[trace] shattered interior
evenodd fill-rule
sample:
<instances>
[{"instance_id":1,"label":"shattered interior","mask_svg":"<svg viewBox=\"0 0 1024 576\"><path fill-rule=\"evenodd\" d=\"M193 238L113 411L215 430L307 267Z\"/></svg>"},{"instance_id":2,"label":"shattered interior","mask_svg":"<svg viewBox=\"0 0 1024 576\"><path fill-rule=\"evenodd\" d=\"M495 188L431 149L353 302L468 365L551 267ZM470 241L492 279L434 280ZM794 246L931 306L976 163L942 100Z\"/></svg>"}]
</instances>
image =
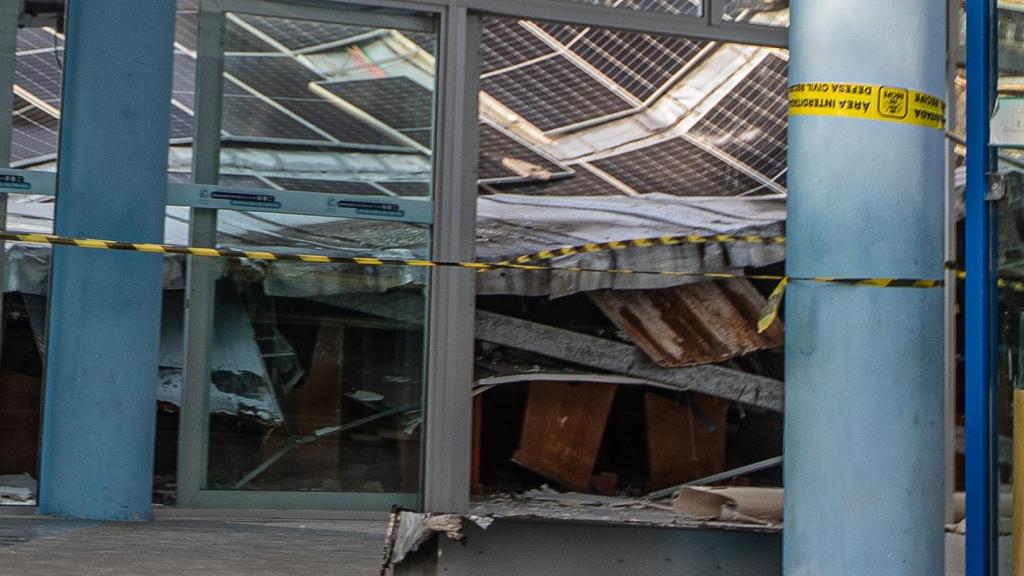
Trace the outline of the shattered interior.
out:
<instances>
[{"instance_id":1,"label":"shattered interior","mask_svg":"<svg viewBox=\"0 0 1024 576\"><path fill-rule=\"evenodd\" d=\"M565 246L689 234L778 236L786 234L786 51L541 22L486 18L483 35L477 258L494 262ZM755 327L771 282L588 272L493 270L479 274L472 484L474 495L505 503L511 494L565 491L636 497L781 455L781 323L759 335ZM428 276L411 268L220 260L211 372L209 486L222 489L413 493L419 491ZM436 39L434 35L229 13L226 24L220 185L405 199L431 196ZM0 411L19 414L0 427L0 474L35 474L49 254L46 247L7 245ZM429 258L432 233L427 225L221 210L217 229L219 246L234 248L411 258ZM53 171L56 165L63 35L52 27L24 27L19 33L11 167ZM577 253L544 259L545 265L701 273L781 272L786 251L778 244L708 242ZM178 410L186 361L183 349L185 260L168 256L165 263L155 500L174 503ZM172 182L191 181L198 13L195 2L179 0L168 178ZM17 230L52 232L52 197L10 196L8 226ZM779 2L729 2L726 17L784 26L789 12ZM188 209L167 208L166 242L188 244ZM777 466L723 480L743 485L781 485ZM680 14L697 8L690 0L669 1Z\"/></svg>"}]
</instances>

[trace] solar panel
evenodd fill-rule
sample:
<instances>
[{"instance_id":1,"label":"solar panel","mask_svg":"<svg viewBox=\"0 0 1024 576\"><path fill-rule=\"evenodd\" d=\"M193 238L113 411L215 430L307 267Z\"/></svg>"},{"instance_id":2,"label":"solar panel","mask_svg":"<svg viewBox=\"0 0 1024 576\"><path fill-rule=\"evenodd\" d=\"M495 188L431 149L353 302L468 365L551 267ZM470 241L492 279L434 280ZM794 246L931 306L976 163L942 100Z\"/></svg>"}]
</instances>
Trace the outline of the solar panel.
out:
<instances>
[{"instance_id":1,"label":"solar panel","mask_svg":"<svg viewBox=\"0 0 1024 576\"><path fill-rule=\"evenodd\" d=\"M225 56L225 71L262 94L272 98L312 98L308 87L309 82L324 80L320 75L312 71L290 57L283 56Z\"/></svg>"},{"instance_id":2,"label":"solar panel","mask_svg":"<svg viewBox=\"0 0 1024 576\"><path fill-rule=\"evenodd\" d=\"M184 13L179 11L176 16L175 41L189 50L195 51L197 47L198 27L198 14L194 13Z\"/></svg>"},{"instance_id":3,"label":"solar panel","mask_svg":"<svg viewBox=\"0 0 1024 576\"><path fill-rule=\"evenodd\" d=\"M288 178L281 178L271 177L270 181L284 189L293 190L337 194L377 196L386 196L381 190L366 182L340 181L316 179Z\"/></svg>"},{"instance_id":4,"label":"solar panel","mask_svg":"<svg viewBox=\"0 0 1024 576\"><path fill-rule=\"evenodd\" d=\"M10 162L14 165L33 160L50 160L56 155L57 149L59 121L52 116L33 106L21 98L15 95L12 123L12 146Z\"/></svg>"},{"instance_id":5,"label":"solar panel","mask_svg":"<svg viewBox=\"0 0 1024 576\"><path fill-rule=\"evenodd\" d=\"M278 50L258 37L229 19L225 22L224 37L224 52L229 53L263 53L280 52Z\"/></svg>"},{"instance_id":6,"label":"solar panel","mask_svg":"<svg viewBox=\"0 0 1024 576\"><path fill-rule=\"evenodd\" d=\"M547 131L563 128L582 122L629 110L633 107L598 81L560 55L496 75L483 78L482 83L483 90L514 110L540 129Z\"/></svg>"},{"instance_id":7,"label":"solar panel","mask_svg":"<svg viewBox=\"0 0 1024 576\"><path fill-rule=\"evenodd\" d=\"M388 146L404 146L401 142L379 129L351 115L334 104L321 99L280 99L279 103L285 107L332 136L340 142L352 144L366 144ZM323 139L320 135L316 139Z\"/></svg>"},{"instance_id":8,"label":"solar panel","mask_svg":"<svg viewBox=\"0 0 1024 576\"><path fill-rule=\"evenodd\" d=\"M532 150L502 130L489 124L481 123L479 148L480 152L479 169L479 179L483 181L504 178L519 178L540 179L549 178L554 175L567 173L567 169L550 159Z\"/></svg>"},{"instance_id":9,"label":"solar panel","mask_svg":"<svg viewBox=\"0 0 1024 576\"><path fill-rule=\"evenodd\" d=\"M679 196L734 196L747 193L768 193L760 183L715 156L682 138L675 138L670 140L596 161L591 163L640 193L664 193Z\"/></svg>"},{"instance_id":10,"label":"solar panel","mask_svg":"<svg viewBox=\"0 0 1024 576\"><path fill-rule=\"evenodd\" d=\"M562 44L566 46L571 46L588 28L581 26L565 24L543 22L537 24L542 30Z\"/></svg>"},{"instance_id":11,"label":"solar panel","mask_svg":"<svg viewBox=\"0 0 1024 576\"><path fill-rule=\"evenodd\" d=\"M195 60L190 56L180 53L175 53L174 58L172 97L174 98L189 108L194 110L195 86Z\"/></svg>"},{"instance_id":12,"label":"solar panel","mask_svg":"<svg viewBox=\"0 0 1024 576\"><path fill-rule=\"evenodd\" d=\"M433 97L431 91L408 78L396 77L326 83L320 85L342 99L391 127L404 133L425 145L429 145L432 135Z\"/></svg>"},{"instance_id":13,"label":"solar panel","mask_svg":"<svg viewBox=\"0 0 1024 576\"><path fill-rule=\"evenodd\" d=\"M504 193L537 196L621 196L625 193L582 166L575 166L575 173L571 177L561 178L547 182L540 182L517 184L508 184L494 185L497 189Z\"/></svg>"},{"instance_id":14,"label":"solar panel","mask_svg":"<svg viewBox=\"0 0 1024 576\"><path fill-rule=\"evenodd\" d=\"M222 128L227 134L235 136L300 140L325 140L321 135L303 125L283 112L254 96L225 95L223 99L223 119Z\"/></svg>"},{"instance_id":15,"label":"solar panel","mask_svg":"<svg viewBox=\"0 0 1024 576\"><path fill-rule=\"evenodd\" d=\"M372 28L302 20L239 14L243 20L291 50L299 50L352 37L373 30Z\"/></svg>"},{"instance_id":16,"label":"solar panel","mask_svg":"<svg viewBox=\"0 0 1024 576\"><path fill-rule=\"evenodd\" d=\"M493 17L484 19L483 26L481 48L481 73L485 74L519 64L554 52L553 48L521 25L518 21Z\"/></svg>"},{"instance_id":17,"label":"solar panel","mask_svg":"<svg viewBox=\"0 0 1024 576\"><path fill-rule=\"evenodd\" d=\"M776 175L786 167L787 140L787 84L788 64L786 60L772 53L760 63L702 119L691 129L691 133L720 149L770 178Z\"/></svg>"},{"instance_id":18,"label":"solar panel","mask_svg":"<svg viewBox=\"0 0 1024 576\"><path fill-rule=\"evenodd\" d=\"M788 168L772 180L784 187L788 187Z\"/></svg>"},{"instance_id":19,"label":"solar panel","mask_svg":"<svg viewBox=\"0 0 1024 576\"><path fill-rule=\"evenodd\" d=\"M422 129L410 129L402 130L401 132L416 142L428 148L433 148L433 128L424 128Z\"/></svg>"},{"instance_id":20,"label":"solar panel","mask_svg":"<svg viewBox=\"0 0 1024 576\"><path fill-rule=\"evenodd\" d=\"M19 28L17 34L16 52L21 52L31 50L52 49L56 47L63 46L63 40L43 28Z\"/></svg>"},{"instance_id":21,"label":"solar panel","mask_svg":"<svg viewBox=\"0 0 1024 576\"><path fill-rule=\"evenodd\" d=\"M193 116L184 111L179 108L172 105L170 119L171 123L170 130L170 139L192 138Z\"/></svg>"},{"instance_id":22,"label":"solar panel","mask_svg":"<svg viewBox=\"0 0 1024 576\"><path fill-rule=\"evenodd\" d=\"M64 58L61 53L47 52L45 53L34 53L19 55L16 61L15 80L17 84L37 97L59 107L61 90L62 72L58 59Z\"/></svg>"},{"instance_id":23,"label":"solar panel","mask_svg":"<svg viewBox=\"0 0 1024 576\"><path fill-rule=\"evenodd\" d=\"M554 0L560 2L567 2L612 7L624 10L661 13L676 16L699 16L701 12L700 2L691 0Z\"/></svg>"},{"instance_id":24,"label":"solar panel","mask_svg":"<svg viewBox=\"0 0 1024 576\"><path fill-rule=\"evenodd\" d=\"M708 43L686 39L632 33L606 29L591 28L572 44L570 49L594 66L612 80L642 101L652 97L701 52Z\"/></svg>"},{"instance_id":25,"label":"solar panel","mask_svg":"<svg viewBox=\"0 0 1024 576\"><path fill-rule=\"evenodd\" d=\"M432 33L414 32L404 32L403 34L422 49L432 55L436 55L438 46L437 35Z\"/></svg>"}]
</instances>

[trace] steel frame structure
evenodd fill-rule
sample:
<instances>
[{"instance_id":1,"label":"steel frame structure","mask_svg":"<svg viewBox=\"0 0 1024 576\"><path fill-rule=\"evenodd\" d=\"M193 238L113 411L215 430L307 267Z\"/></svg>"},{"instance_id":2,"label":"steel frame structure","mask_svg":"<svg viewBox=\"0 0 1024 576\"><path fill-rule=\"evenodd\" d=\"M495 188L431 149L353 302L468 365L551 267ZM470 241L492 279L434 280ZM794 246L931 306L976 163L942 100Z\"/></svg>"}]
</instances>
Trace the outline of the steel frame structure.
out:
<instances>
[{"instance_id":1,"label":"steel frame structure","mask_svg":"<svg viewBox=\"0 0 1024 576\"><path fill-rule=\"evenodd\" d=\"M472 260L476 217L480 27L482 16L499 16L604 27L630 31L783 48L789 43L787 29L723 20L725 0L704 0L700 17L677 16L558 0L355 0L203 0L200 29L193 170L194 185L170 185L168 203L192 207L191 242L198 246L214 246L218 210L260 210L210 202L208 191L218 188L220 136L220 100L222 69L223 12L230 10L369 24L383 26L409 27L410 19L396 13L401 11L433 14L438 24L439 49L437 73L433 201L402 199L419 222L433 220L431 257L448 260ZM406 495L402 503L429 511L458 512L468 509L473 345L474 281L471 270L437 269L431 272L429 294L422 493ZM203 259L190 260L186 318L186 383L182 398L181 443L179 454L179 505L190 507L380 510L395 502L395 495L377 496L326 493L211 491L205 488L209 358L203 349L212 339L213 272ZM13 84L13 54L15 26L0 27L0 86ZM321 214L315 199L301 192L274 191L283 206L268 211ZM32 185L31 194L52 194L54 178L51 173L3 170L24 176ZM0 121L0 133L10 134L9 117ZM17 11L7 10L4 22L17 21Z\"/></svg>"}]
</instances>

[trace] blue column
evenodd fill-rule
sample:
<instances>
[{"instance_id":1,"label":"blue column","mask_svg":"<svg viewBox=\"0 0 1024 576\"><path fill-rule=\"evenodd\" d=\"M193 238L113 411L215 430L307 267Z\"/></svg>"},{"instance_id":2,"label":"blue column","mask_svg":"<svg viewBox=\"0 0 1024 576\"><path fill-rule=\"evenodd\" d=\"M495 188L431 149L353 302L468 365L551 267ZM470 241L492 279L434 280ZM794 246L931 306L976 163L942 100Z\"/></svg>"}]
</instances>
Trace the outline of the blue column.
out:
<instances>
[{"instance_id":1,"label":"blue column","mask_svg":"<svg viewBox=\"0 0 1024 576\"><path fill-rule=\"evenodd\" d=\"M40 514L107 520L144 520L149 518L152 486L162 270L161 256L59 247L53 253L48 329L44 421L41 459ZM140 242L159 242L163 236L175 11L174 0L69 0L56 212L56 234Z\"/></svg>"},{"instance_id":2,"label":"blue column","mask_svg":"<svg viewBox=\"0 0 1024 576\"><path fill-rule=\"evenodd\" d=\"M994 83L992 52L994 37L993 0L967 0L967 77L969 89L967 95L967 172L965 230L966 279L964 320L965 324L965 467L967 535L966 540L966 575L985 576L996 573L998 480L995 450L997 420L993 415L996 382L993 372L996 345L994 314L997 305L994 287L993 262L995 236L992 226L991 209L987 200L988 174L994 163L990 146L990 118Z\"/></svg>"},{"instance_id":3,"label":"blue column","mask_svg":"<svg viewBox=\"0 0 1024 576\"><path fill-rule=\"evenodd\" d=\"M875 288L793 281L787 295L784 570L788 576L868 574L874 576L935 575L943 573L944 450L943 291L939 289ZM945 144L943 131L909 124L843 117L799 116L790 118L789 167L788 274L793 277L884 277L938 279L943 277ZM945 92L945 5L931 0L792 0L790 82L846 82L905 88L942 96Z\"/></svg>"}]
</instances>

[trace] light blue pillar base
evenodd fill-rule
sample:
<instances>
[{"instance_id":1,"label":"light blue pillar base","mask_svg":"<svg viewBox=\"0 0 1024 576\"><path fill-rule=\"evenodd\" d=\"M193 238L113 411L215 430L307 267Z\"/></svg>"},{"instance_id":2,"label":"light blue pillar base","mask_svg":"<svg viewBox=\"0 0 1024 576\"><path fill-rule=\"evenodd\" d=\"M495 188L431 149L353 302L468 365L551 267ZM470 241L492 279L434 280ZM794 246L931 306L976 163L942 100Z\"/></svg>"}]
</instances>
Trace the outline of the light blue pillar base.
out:
<instances>
[{"instance_id":1,"label":"light blue pillar base","mask_svg":"<svg viewBox=\"0 0 1024 576\"><path fill-rule=\"evenodd\" d=\"M144 520L150 518L162 280L161 256L60 247L54 249L48 326L44 420L41 459L40 514L104 520ZM57 234L141 242L157 242L163 239L175 7L173 0L69 0L55 229Z\"/></svg>"},{"instance_id":2,"label":"light blue pillar base","mask_svg":"<svg viewBox=\"0 0 1024 576\"><path fill-rule=\"evenodd\" d=\"M882 576L943 574L944 453L943 290L935 289L853 287L797 281L791 282L786 301L785 517L784 566L786 576ZM790 118L788 251L787 272L793 278L823 276L845 278L882 277L936 279L943 278L945 154L944 132L914 125L853 118L801 116ZM841 82L873 84L922 91L941 97L945 94L945 5L927 0L792 0L790 83Z\"/></svg>"}]
</instances>

